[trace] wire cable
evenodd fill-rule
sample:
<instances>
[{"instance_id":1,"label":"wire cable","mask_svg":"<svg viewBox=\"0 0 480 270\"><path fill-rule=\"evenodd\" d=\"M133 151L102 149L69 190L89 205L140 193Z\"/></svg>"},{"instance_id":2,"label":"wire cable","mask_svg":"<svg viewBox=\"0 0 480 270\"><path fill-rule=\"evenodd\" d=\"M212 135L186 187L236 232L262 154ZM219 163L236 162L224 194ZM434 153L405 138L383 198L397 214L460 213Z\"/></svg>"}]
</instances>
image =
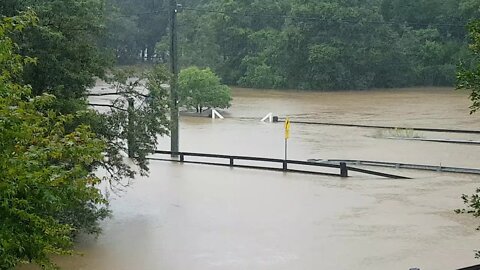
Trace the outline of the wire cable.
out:
<instances>
[{"instance_id":1,"label":"wire cable","mask_svg":"<svg viewBox=\"0 0 480 270\"><path fill-rule=\"evenodd\" d=\"M308 21L331 22L335 22L347 24L357 24L361 23L365 24L384 25L396 25L403 26L401 25L415 26L422 27L420 26L429 27L444 27L461 28L465 28L465 25L458 24L436 23L423 23L395 22L373 21L356 21L341 19L330 19L318 17L298 16L289 15L283 14L262 13L234 12L229 12L216 10L206 9L192 8L184 7L183 10L189 11L209 13L219 14L226 15L234 16L251 17L262 17L288 19L292 19L306 22Z\"/></svg>"}]
</instances>

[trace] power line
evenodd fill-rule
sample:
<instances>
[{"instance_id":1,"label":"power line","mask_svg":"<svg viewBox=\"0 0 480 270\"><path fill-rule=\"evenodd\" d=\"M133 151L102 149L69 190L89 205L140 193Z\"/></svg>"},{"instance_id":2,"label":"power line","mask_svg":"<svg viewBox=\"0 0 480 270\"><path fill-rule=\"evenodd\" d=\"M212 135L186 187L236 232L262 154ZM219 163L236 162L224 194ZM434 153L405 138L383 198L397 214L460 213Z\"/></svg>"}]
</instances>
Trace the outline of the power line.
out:
<instances>
[{"instance_id":1,"label":"power line","mask_svg":"<svg viewBox=\"0 0 480 270\"><path fill-rule=\"evenodd\" d=\"M436 23L420 23L398 22L371 21L358 21L339 19L330 19L318 17L298 16L289 15L283 14L262 13L234 12L228 12L216 10L207 9L189 8L184 7L183 10L199 12L219 14L233 16L249 17L253 17L291 19L307 22L307 21L324 22L335 22L347 24L357 24L361 23L365 24L382 25L400 25L398 26L406 25L410 26L439 27L465 28L465 25L458 24Z\"/></svg>"},{"instance_id":2,"label":"power line","mask_svg":"<svg viewBox=\"0 0 480 270\"><path fill-rule=\"evenodd\" d=\"M155 10L157 11L153 11L138 13L128 14L124 14L116 16L117 18L132 17L137 17L153 15L164 14L169 14L169 11L167 10Z\"/></svg>"},{"instance_id":3,"label":"power line","mask_svg":"<svg viewBox=\"0 0 480 270\"><path fill-rule=\"evenodd\" d=\"M466 26L462 24L440 23L431 23L405 22L372 21L359 21L340 19L333 19L317 17L301 16L288 15L284 14L264 13L235 12L229 12L217 10L193 8L183 7L182 10L198 12L219 14L233 16L250 17L286 19L291 19L306 22L334 22L346 24L359 24L359 23L375 25L380 25L401 26L405 25L409 26L426 27L441 27L460 28L465 29ZM137 17L153 15L163 14L167 14L170 12L167 10L158 10L154 11L140 13L120 15L116 17L132 17L137 16Z\"/></svg>"}]
</instances>

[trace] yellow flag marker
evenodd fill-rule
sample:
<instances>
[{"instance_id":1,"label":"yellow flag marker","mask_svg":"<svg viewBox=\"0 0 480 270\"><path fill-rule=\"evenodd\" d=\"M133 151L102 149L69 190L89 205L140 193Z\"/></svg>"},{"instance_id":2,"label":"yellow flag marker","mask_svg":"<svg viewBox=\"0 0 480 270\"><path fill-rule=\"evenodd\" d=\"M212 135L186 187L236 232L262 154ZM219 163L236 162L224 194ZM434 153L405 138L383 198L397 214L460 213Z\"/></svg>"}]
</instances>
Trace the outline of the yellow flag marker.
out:
<instances>
[{"instance_id":1,"label":"yellow flag marker","mask_svg":"<svg viewBox=\"0 0 480 270\"><path fill-rule=\"evenodd\" d=\"M285 138L286 140L289 139L290 135L290 119L287 117L285 121Z\"/></svg>"},{"instance_id":2,"label":"yellow flag marker","mask_svg":"<svg viewBox=\"0 0 480 270\"><path fill-rule=\"evenodd\" d=\"M283 170L286 171L287 169L287 154L288 144L288 140L290 136L290 120L288 116L285 120L285 126L284 124L285 130L285 160L283 164Z\"/></svg>"}]
</instances>

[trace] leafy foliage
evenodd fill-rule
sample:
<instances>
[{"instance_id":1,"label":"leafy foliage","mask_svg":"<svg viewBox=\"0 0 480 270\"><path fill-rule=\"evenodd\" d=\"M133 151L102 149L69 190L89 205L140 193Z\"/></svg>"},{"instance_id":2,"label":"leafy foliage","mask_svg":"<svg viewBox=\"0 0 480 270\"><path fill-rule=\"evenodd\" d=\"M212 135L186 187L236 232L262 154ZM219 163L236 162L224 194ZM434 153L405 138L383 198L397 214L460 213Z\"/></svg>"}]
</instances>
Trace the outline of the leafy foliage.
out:
<instances>
[{"instance_id":1,"label":"leafy foliage","mask_svg":"<svg viewBox=\"0 0 480 270\"><path fill-rule=\"evenodd\" d=\"M98 42L104 28L104 0L27 0L17 1L13 4L8 4L10 0L0 6L0 15L13 16L20 11L31 9L37 14L39 21L37 25L28 29L21 34L16 36L15 41L20 45L20 53L38 59L38 64L27 66L22 76L22 82L32 86L33 94L40 95L45 92L56 95L59 109L66 112L74 112L78 109L82 109L81 104L75 100L83 97L86 88L94 86L95 82L94 77L103 77L105 69L109 64L109 55L100 49Z\"/></svg>"},{"instance_id":2,"label":"leafy foliage","mask_svg":"<svg viewBox=\"0 0 480 270\"><path fill-rule=\"evenodd\" d=\"M474 64L470 69L463 64L460 66L460 70L457 74L457 88L471 91L470 97L473 104L470 108L472 113L476 112L480 107L480 19L469 24L470 35L472 42L470 48L473 54Z\"/></svg>"},{"instance_id":3,"label":"leafy foliage","mask_svg":"<svg viewBox=\"0 0 480 270\"><path fill-rule=\"evenodd\" d=\"M137 171L144 175L148 173L148 161L146 157L156 149L158 135L168 134L167 103L168 94L164 88L170 77L164 68L159 67L149 74L130 79L135 74L128 72L111 72L112 76L103 76L111 83L117 97L106 114L87 109L87 89L95 81L94 74L102 75L106 65L92 36L79 35L86 40L78 40L74 30L59 29L45 22L55 10L57 16L70 21L89 19L82 12L99 11L101 1L76 1L71 7L75 14L61 8L68 8L58 1L36 1L34 8L41 16L38 21L33 10L28 11L27 15L4 19L0 29L0 167L2 174L0 181L0 215L2 219L0 230L0 269L10 269L22 261L37 263L45 268L54 268L47 257L52 253L67 254L77 233L100 233L99 222L109 215L108 201L98 188L104 179L114 191L127 185L126 181L134 177ZM29 72L41 67L36 75L43 74L37 84L27 85L33 78ZM26 3L8 2L14 6L13 10L23 10ZM100 169L106 172L104 178L99 178L95 173ZM126 161L125 152L131 153L132 162ZM36 58L25 57L20 54L32 53ZM31 42L37 33L40 38ZM91 30L81 29L86 35ZM133 101L133 106L128 106L129 100ZM13 40L22 41L18 46ZM42 61L49 61L46 66Z\"/></svg>"},{"instance_id":4,"label":"leafy foliage","mask_svg":"<svg viewBox=\"0 0 480 270\"><path fill-rule=\"evenodd\" d=\"M121 108L109 114L102 114L90 111L75 119L75 123L67 126L71 132L76 125L86 124L90 126L96 135L106 142L106 158L102 164L109 174L109 179L113 185L122 186L121 180L133 179L135 169L124 160L124 153L129 152L126 148L127 128L132 127L131 137L136 138L130 150L135 152L131 157L136 165L140 168L140 173L144 174L148 172L147 152L152 152L158 135L166 134L168 124L162 103L166 92L154 89L142 96L131 89L140 87L139 82L127 86L126 74L120 75L114 71L106 73L107 68L110 67L111 54L105 52L105 46L109 47L109 38L123 31L115 32L111 29L113 19L128 18L120 16L109 16L118 14L111 1L103 0L34 0L16 1L9 0L0 3L0 15L7 15L31 8L39 17L38 24L12 36L19 44L19 54L35 57L36 65L29 65L15 78L15 82L31 85L34 95L40 95L44 93L54 94L57 98L48 106L55 111L64 114L75 114L88 108L88 89L95 85L97 79L102 78L110 81L122 96L113 107ZM132 122L136 120L134 125L128 126L126 101L131 98L136 99L138 105L130 114ZM135 7L134 3L118 0L118 4ZM144 17L138 17L139 22L146 23ZM106 29L109 29L109 35L103 37ZM143 36L157 36L154 32ZM151 47L155 45L156 40L150 42ZM146 10L149 5L143 1ZM113 77L106 75L116 73ZM144 40L137 36L133 37Z\"/></svg>"},{"instance_id":5,"label":"leafy foliage","mask_svg":"<svg viewBox=\"0 0 480 270\"><path fill-rule=\"evenodd\" d=\"M147 156L156 150L158 136L167 135L169 130L168 109L169 95L166 87L170 78L168 71L162 66L158 66L146 74L139 74L130 69L124 70L120 69L115 71L107 78L111 86L107 95L113 95L109 111L104 113L91 113L84 121L90 122L95 132L107 142L106 152L107 162L103 164L110 176L112 185L122 188L122 178L134 178L134 172L132 168L123 162L124 153L129 153L129 156L139 169L141 174L145 175L148 171L148 161Z\"/></svg>"},{"instance_id":6,"label":"leafy foliage","mask_svg":"<svg viewBox=\"0 0 480 270\"><path fill-rule=\"evenodd\" d=\"M133 64L139 62L153 62L157 57L161 59L167 57L160 51L156 50L156 44L166 35L168 20L167 12L168 1L162 0L138 0L134 1L116 0L106 0L107 20L106 24L107 28L107 36L103 40L106 47L114 50L113 51L118 64Z\"/></svg>"},{"instance_id":7,"label":"leafy foliage","mask_svg":"<svg viewBox=\"0 0 480 270\"><path fill-rule=\"evenodd\" d=\"M470 214L477 218L480 217L480 188L478 189L477 189L475 194L468 196L470 195L462 195L462 199L464 203L467 207L466 209L458 209L454 211L458 214L466 214L464 213ZM476 259L480 259L480 252L478 249L475 254ZM478 228L477 226L477 231L480 231L480 225Z\"/></svg>"},{"instance_id":8,"label":"leafy foliage","mask_svg":"<svg viewBox=\"0 0 480 270\"><path fill-rule=\"evenodd\" d=\"M181 71L179 75L179 101L181 106L196 109L197 112L201 113L206 108L229 108L231 99L230 90L227 85L222 85L219 78L209 69L200 69L196 67L191 67Z\"/></svg>"},{"instance_id":9,"label":"leafy foliage","mask_svg":"<svg viewBox=\"0 0 480 270\"><path fill-rule=\"evenodd\" d=\"M13 79L21 73L24 64L33 61L15 54L16 45L5 33L22 30L36 20L32 12L17 17L4 19L0 26L0 173L0 214L2 225L0 229L0 269L12 269L21 261L34 262L47 269L54 267L48 257L51 253L62 254L69 253L74 234L83 231L89 233L99 233L98 222L108 216L107 201L98 188L101 181L93 172L103 160L104 141L97 138L87 125L75 125L73 120L82 114L72 115L60 115L48 108L56 97L47 94L40 96L32 96L30 87L15 83ZM72 125L76 127L66 128Z\"/></svg>"}]
</instances>

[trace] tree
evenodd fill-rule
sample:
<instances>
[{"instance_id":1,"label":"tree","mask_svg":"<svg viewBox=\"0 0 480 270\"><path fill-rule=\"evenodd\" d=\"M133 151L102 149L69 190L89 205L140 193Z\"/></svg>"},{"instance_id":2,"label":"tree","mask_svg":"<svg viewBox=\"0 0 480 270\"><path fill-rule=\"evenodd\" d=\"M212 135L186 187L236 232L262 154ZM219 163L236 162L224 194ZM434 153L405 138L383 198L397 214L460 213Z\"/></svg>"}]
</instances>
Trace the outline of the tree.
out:
<instances>
[{"instance_id":1,"label":"tree","mask_svg":"<svg viewBox=\"0 0 480 270\"><path fill-rule=\"evenodd\" d=\"M202 15L195 12L183 11L178 14L179 27L178 36L179 55L180 53L179 63L182 68L185 67L195 66L203 68L208 67L214 69L223 62L219 52L219 44L216 39L216 33L212 24L215 21L211 19L212 14L204 14ZM164 37L162 41L157 45L162 47L161 51L168 51L170 37L169 35ZM202 21L202 23L197 23L198 21ZM194 5L195 1L190 4ZM184 25L187 27L182 27Z\"/></svg>"},{"instance_id":2,"label":"tree","mask_svg":"<svg viewBox=\"0 0 480 270\"><path fill-rule=\"evenodd\" d=\"M17 2L13 8L1 8L0 15L13 16L19 12L31 8L37 15L40 21L37 25L28 29L19 35L15 36L15 40L20 46L20 54L38 59L37 65L26 66L22 78L23 82L32 86L33 94L38 95L49 93L55 95L59 104L58 108L65 112L74 112L82 106L78 99L83 98L87 88L94 86L96 77L103 77L105 70L111 63L110 54L102 50L98 43L103 33L105 23L104 0L22 0Z\"/></svg>"},{"instance_id":3,"label":"tree","mask_svg":"<svg viewBox=\"0 0 480 270\"><path fill-rule=\"evenodd\" d=\"M148 171L148 156L156 150L158 136L168 135L169 129L169 121L167 117L169 110L169 96L166 86L170 79L170 74L164 66L156 66L153 70L145 74L139 73L132 69L123 69L113 70L111 75L107 79L110 85L109 91L105 93L89 93L88 95L112 96L111 105L101 105L108 107L109 111L104 113L92 112L82 120L91 125L94 132L106 141L106 161L103 165L114 181L110 183L122 189L122 178L133 178L135 174L133 169L123 162L125 152L140 170L140 175L146 175ZM97 107L97 104L90 104Z\"/></svg>"},{"instance_id":4,"label":"tree","mask_svg":"<svg viewBox=\"0 0 480 270\"><path fill-rule=\"evenodd\" d=\"M24 64L33 63L34 59L23 57L15 53L16 44L5 34L23 30L37 20L31 11L21 16L3 19L0 23L0 213L2 226L0 226L0 269L12 269L21 261L37 263L45 269L54 268L48 257L51 254L69 254L74 235L81 232L92 233L99 233L99 221L108 217L107 200L97 187L102 180L93 173L100 165L104 158L105 142L97 137L87 125L75 124L75 119L81 117L82 113L61 115L48 108L55 99L52 95L33 96L31 87L15 83L15 78L21 74Z\"/></svg>"},{"instance_id":5,"label":"tree","mask_svg":"<svg viewBox=\"0 0 480 270\"><path fill-rule=\"evenodd\" d=\"M477 20L470 23L468 27L469 29L471 41L470 48L473 54L474 62L471 68L464 66L466 65L461 65L459 70L457 74L457 88L472 91L470 96L472 103L470 108L472 113L476 112L480 107L480 20Z\"/></svg>"},{"instance_id":6,"label":"tree","mask_svg":"<svg viewBox=\"0 0 480 270\"><path fill-rule=\"evenodd\" d=\"M167 95L165 91L151 89L140 95L135 87L140 88L139 82L134 86L125 76L106 76L115 72L106 72L111 63L109 55L100 44L106 25L106 0L33 0L17 1L10 0L0 3L0 15L15 14L19 11L31 9L38 15L38 23L22 32L11 35L19 44L19 54L36 58L36 64L26 66L22 73L15 77L15 82L31 85L34 96L48 93L56 96L49 109L62 114L75 114L79 111L86 111L88 107L88 89L94 86L99 77L110 81L117 87L133 90L127 92L117 89L123 98L116 100L116 109L106 114L91 111L74 120L77 125L83 124L90 125L96 136L106 142L106 159L102 164L113 179L112 184L120 184L120 180L127 180L135 176L134 169L124 161L124 153L128 152L126 145L128 122L126 101L132 97L138 102L129 119L136 119L135 127L131 133L131 137L136 138L131 157L134 164L141 168L140 173L145 175L148 171L148 161L146 156L155 150L157 136L167 134L168 122L164 114L160 114L165 110L162 101ZM168 76L163 72L162 77L168 81ZM151 1L142 1L146 5Z\"/></svg>"},{"instance_id":7,"label":"tree","mask_svg":"<svg viewBox=\"0 0 480 270\"><path fill-rule=\"evenodd\" d=\"M158 56L155 46L167 32L168 18L168 1L160 0L106 0L107 14L107 35L102 39L107 47L113 49L117 63L120 64L133 64L146 61L151 62Z\"/></svg>"},{"instance_id":8,"label":"tree","mask_svg":"<svg viewBox=\"0 0 480 270\"><path fill-rule=\"evenodd\" d=\"M196 67L191 67L181 71L179 75L179 101L181 106L185 106L187 108L193 108L199 113L203 112L205 109L214 108L227 108L230 106L231 96L229 87L220 83L220 79L208 68L203 70Z\"/></svg>"}]
</instances>

